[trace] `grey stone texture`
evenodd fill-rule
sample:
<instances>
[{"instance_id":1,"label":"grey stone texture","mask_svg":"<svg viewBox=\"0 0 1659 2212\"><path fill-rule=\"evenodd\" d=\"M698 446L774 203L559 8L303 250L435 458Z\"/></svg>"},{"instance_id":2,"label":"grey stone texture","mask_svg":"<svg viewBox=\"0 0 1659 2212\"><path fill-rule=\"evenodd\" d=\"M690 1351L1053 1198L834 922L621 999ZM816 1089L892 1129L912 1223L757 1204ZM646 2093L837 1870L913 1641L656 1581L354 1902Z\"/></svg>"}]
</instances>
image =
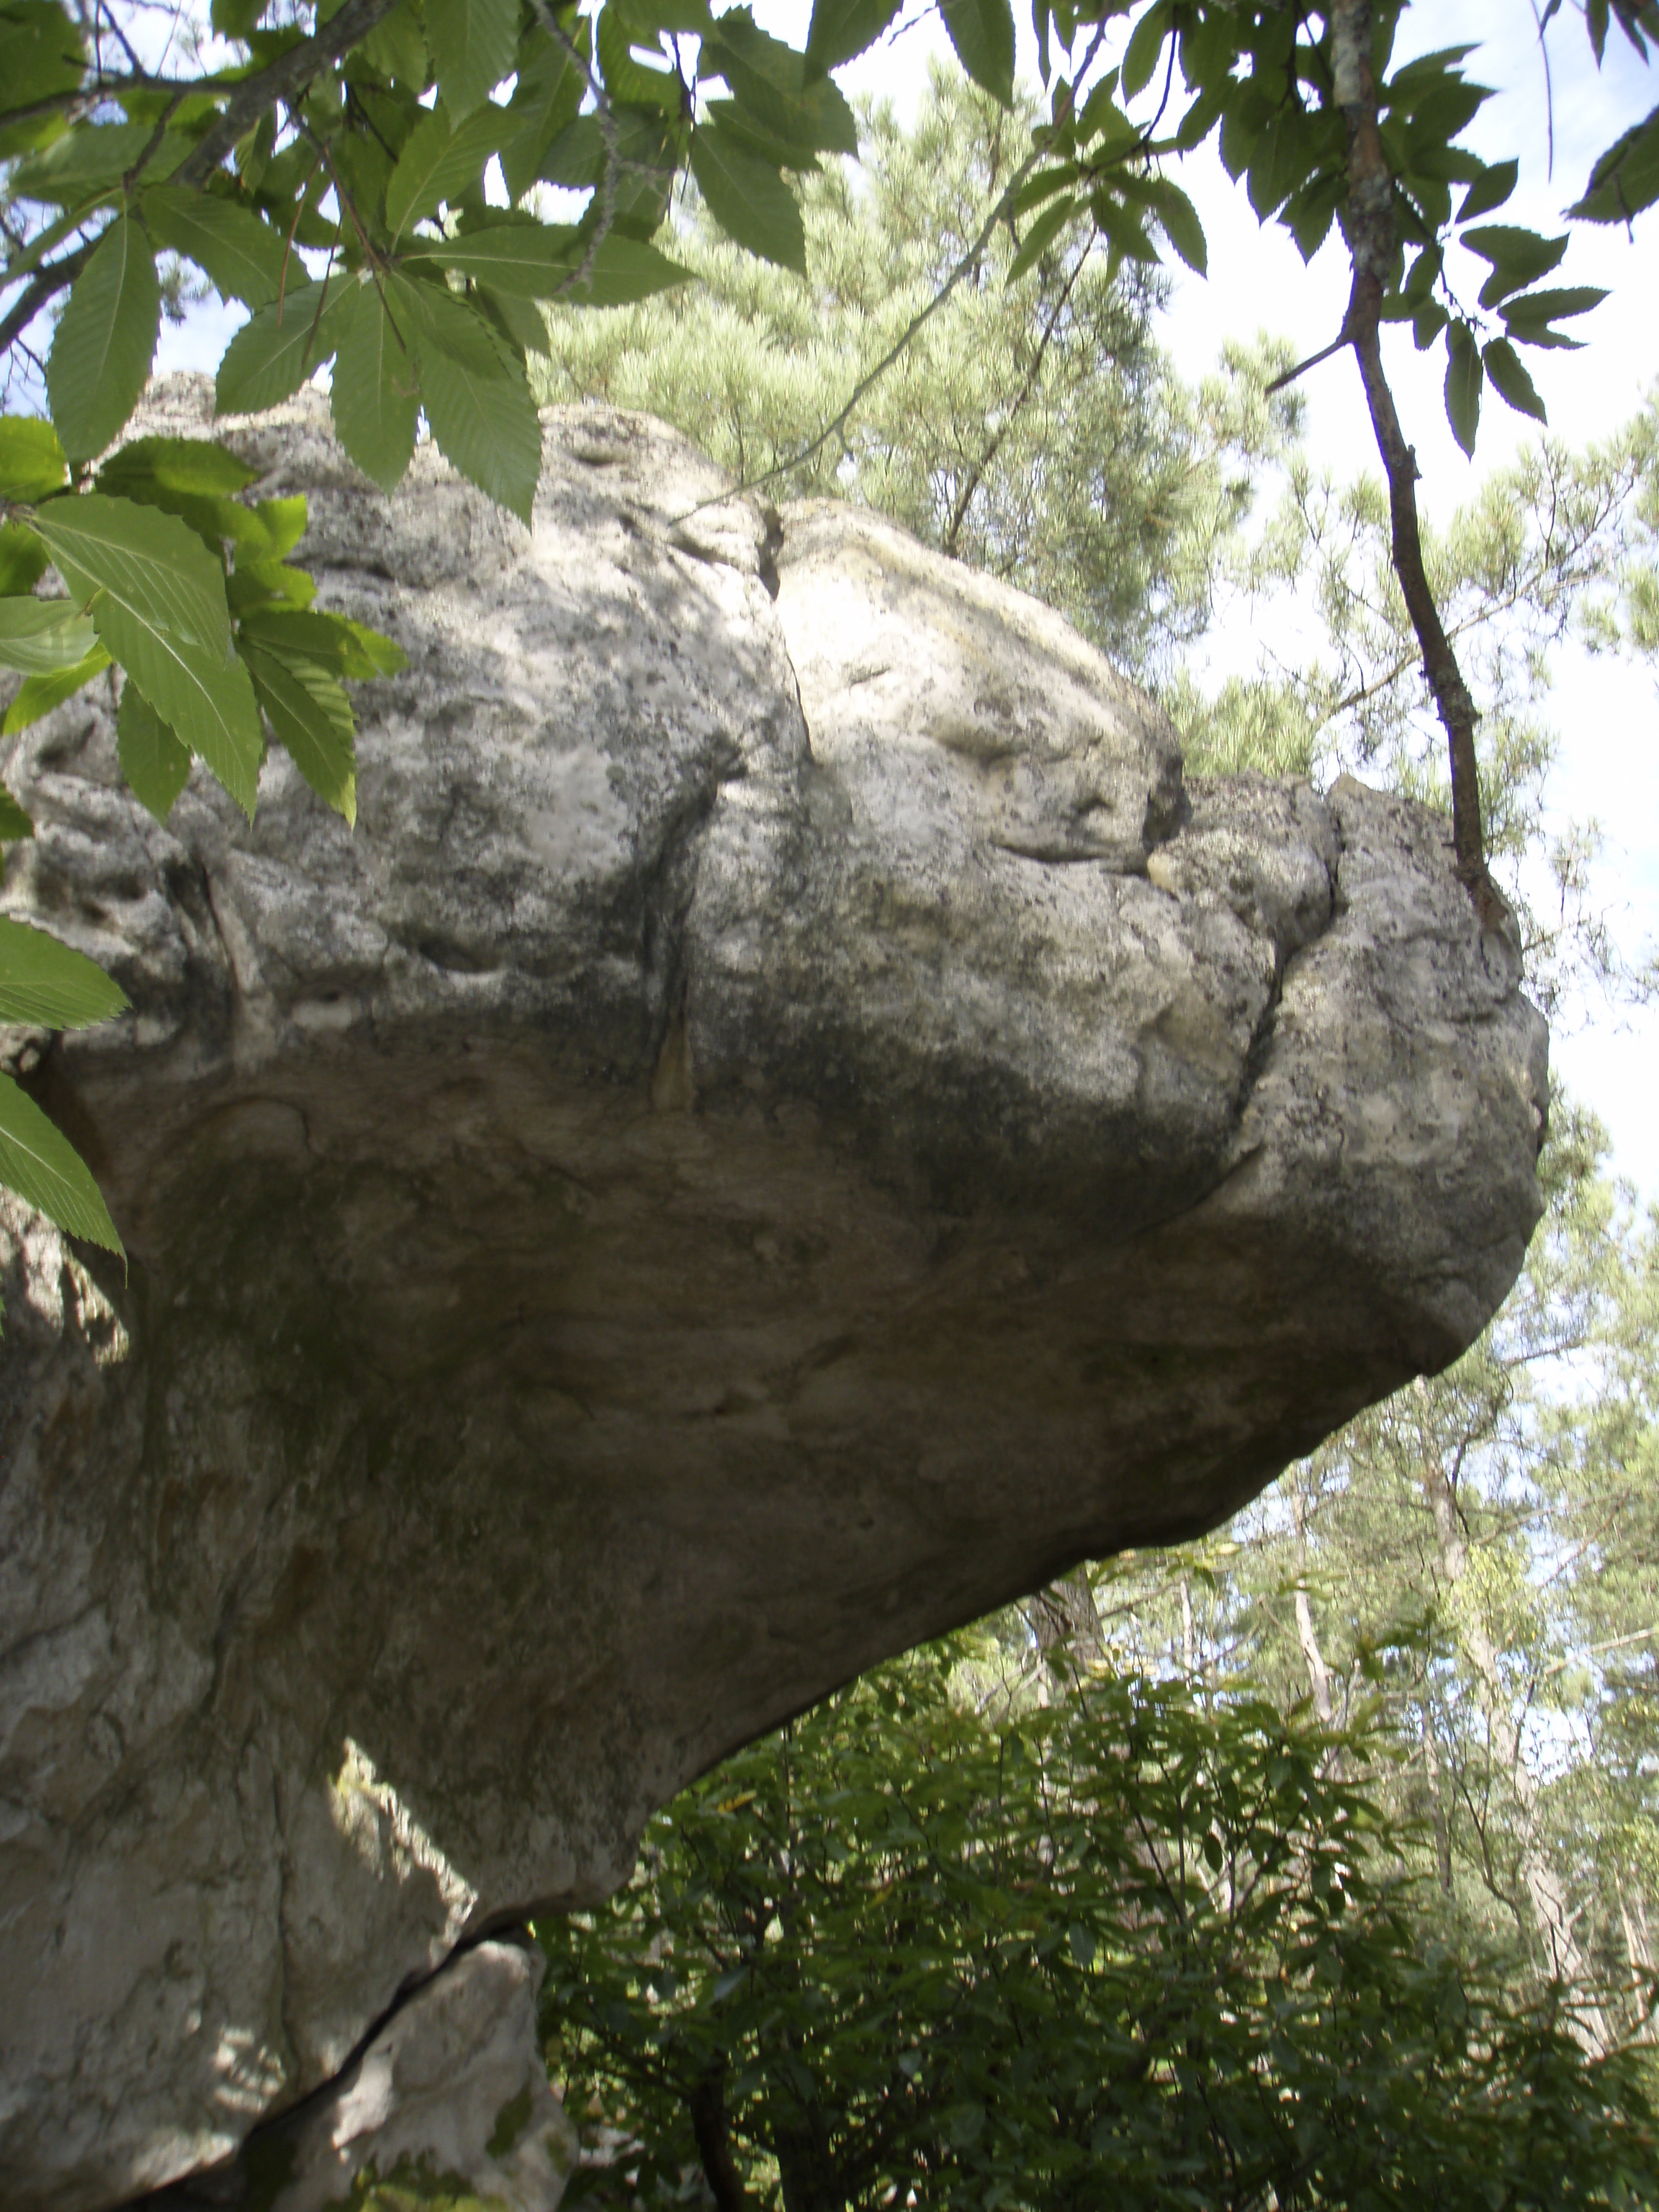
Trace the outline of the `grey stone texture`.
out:
<instances>
[{"instance_id":1,"label":"grey stone texture","mask_svg":"<svg viewBox=\"0 0 1659 2212\"><path fill-rule=\"evenodd\" d=\"M106 692L88 692L12 744L5 773L40 828L9 860L4 899L106 962L134 1002L120 1022L62 1040L9 1033L9 1057L99 1170L132 1263L74 1252L15 1206L0 1219L0 2169L8 2212L94 2212L230 2157L251 2129L328 2083L460 1944L617 1885L647 1814L708 1765L876 1661L1097 1556L1206 1529L1362 1406L1463 1349L1510 1287L1535 1219L1547 1037L1504 939L1480 931L1436 817L1355 785L1187 781L1168 719L1048 611L849 510L764 510L658 423L596 410L551 414L534 533L488 506L425 448L391 501L356 476L311 396L227 434L276 493L305 492L321 601L396 635L409 672L360 690L360 823L350 831L273 750L252 828L198 772L162 830L118 781ZM206 429L206 387L182 380L155 392L143 428Z\"/></svg>"}]
</instances>

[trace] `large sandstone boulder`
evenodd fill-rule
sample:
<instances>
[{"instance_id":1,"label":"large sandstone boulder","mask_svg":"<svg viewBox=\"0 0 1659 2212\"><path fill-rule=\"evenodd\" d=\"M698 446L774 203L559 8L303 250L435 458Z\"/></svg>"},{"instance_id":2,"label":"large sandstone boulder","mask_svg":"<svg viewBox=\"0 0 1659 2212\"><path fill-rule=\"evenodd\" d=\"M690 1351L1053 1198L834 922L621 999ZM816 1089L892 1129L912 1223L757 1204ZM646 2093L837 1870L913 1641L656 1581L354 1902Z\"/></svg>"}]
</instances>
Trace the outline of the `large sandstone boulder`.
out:
<instances>
[{"instance_id":1,"label":"large sandstone boulder","mask_svg":"<svg viewBox=\"0 0 1659 2212\"><path fill-rule=\"evenodd\" d=\"M10 859L5 894L113 969L134 1012L71 1040L11 1037L11 1059L97 1167L131 1255L131 1274L7 1213L0 1443L0 2160L8 2212L89 2212L228 2158L253 2127L354 2067L325 2109L356 2113L295 2167L313 2200L341 2142L364 2142L362 2070L406 1996L473 1939L618 1883L646 1814L708 1764L877 1660L1097 1555L1203 1531L1360 1407L1465 1347L1512 1282L1534 1221L1546 1041L1505 940L1480 932L1437 817L1353 785L1185 784L1173 728L1052 614L849 511L762 511L658 424L599 410L554 415L533 535L472 494L427 450L391 502L355 476L313 399L232 434L274 492L305 491L323 600L398 637L409 672L361 691L360 824L349 831L273 753L252 829L198 775L162 831L117 780L106 696L89 691L14 744L6 772L40 828ZM201 428L204 388L164 391L147 427Z\"/></svg>"}]
</instances>

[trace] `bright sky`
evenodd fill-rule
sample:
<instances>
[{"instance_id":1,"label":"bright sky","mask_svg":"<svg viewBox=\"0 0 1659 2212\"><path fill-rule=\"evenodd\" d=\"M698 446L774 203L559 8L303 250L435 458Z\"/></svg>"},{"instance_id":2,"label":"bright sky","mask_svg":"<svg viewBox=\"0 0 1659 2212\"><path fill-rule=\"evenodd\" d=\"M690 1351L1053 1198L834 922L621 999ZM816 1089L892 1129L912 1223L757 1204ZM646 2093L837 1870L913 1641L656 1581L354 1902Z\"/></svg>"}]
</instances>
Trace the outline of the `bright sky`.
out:
<instances>
[{"instance_id":1,"label":"bright sky","mask_svg":"<svg viewBox=\"0 0 1659 2212\"><path fill-rule=\"evenodd\" d=\"M1407 15L1400 54L1458 42L1479 45L1473 71L1498 89L1471 134L1477 150L1494 160L1526 148L1522 186L1498 217L1553 233L1563 208L1583 191L1595 154L1659 100L1659 72L1642 69L1616 29L1609 33L1604 70L1596 72L1577 8L1564 9L1550 37L1555 168L1546 163L1551 116L1532 11L1522 0L1433 0ZM1552 712L1562 744L1549 799L1557 819L1597 817L1606 836L1601 894L1624 951L1632 959L1659 951L1659 679L1653 670L1594 660L1574 647L1557 656ZM1211 153L1186 162L1180 178L1198 207L1209 240L1209 280L1179 270L1160 337L1180 370L1194 377L1212 365L1224 340L1267 331L1289 337L1301 358L1334 336L1346 301L1346 271L1336 234L1308 269L1283 233L1260 229L1245 198ZM1576 327L1590 342L1584 352L1529 352L1526 358L1559 435L1583 441L1633 416L1655 377L1654 302L1659 299L1659 210L1638 224L1633 244L1621 232L1580 225L1558 282L1607 285L1612 297ZM1557 1075L1595 1109L1613 1133L1615 1165L1652 1201L1659 1201L1659 1009L1613 1007L1599 999L1565 1008L1552 1044ZM1417 355L1407 328L1385 330L1388 366L1404 425L1425 471L1419 498L1427 516L1443 520L1533 429L1488 392L1474 463L1453 443L1441 398L1443 354ZM1316 464L1343 477L1378 465L1352 364L1339 357L1306 379L1308 442ZM848 93L886 97L908 114L922 94L929 58L950 52L938 17L929 13L840 75ZM184 328L164 327L156 368L213 368L241 312L198 309ZM811 0L756 0L756 16L777 35L803 43ZM1035 84L1037 67L1028 20L1021 22L1020 73ZM1254 660L1251 639L1218 639L1213 658Z\"/></svg>"}]
</instances>

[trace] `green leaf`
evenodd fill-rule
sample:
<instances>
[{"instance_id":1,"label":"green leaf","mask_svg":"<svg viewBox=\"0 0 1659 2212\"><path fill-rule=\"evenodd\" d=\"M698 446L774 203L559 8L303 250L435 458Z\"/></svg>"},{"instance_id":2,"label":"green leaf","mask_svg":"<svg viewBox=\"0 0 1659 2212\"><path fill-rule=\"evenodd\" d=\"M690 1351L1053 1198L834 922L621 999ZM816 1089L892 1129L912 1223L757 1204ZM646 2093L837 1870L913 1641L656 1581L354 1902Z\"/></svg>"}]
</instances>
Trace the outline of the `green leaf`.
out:
<instances>
[{"instance_id":1,"label":"green leaf","mask_svg":"<svg viewBox=\"0 0 1659 2212\"><path fill-rule=\"evenodd\" d=\"M577 234L574 227L501 221L442 240L420 241L404 258L406 261L424 262L467 277L489 289L522 297L545 299L554 296L567 284L581 252L571 251Z\"/></svg>"},{"instance_id":2,"label":"green leaf","mask_svg":"<svg viewBox=\"0 0 1659 2212\"><path fill-rule=\"evenodd\" d=\"M586 87L575 59L552 39L544 36L534 43L527 61L521 61L517 85L505 113L509 129L500 147L501 167L508 198L516 204L537 181L543 157L554 140L576 117ZM584 51L587 38L586 20L581 18L573 27L573 42Z\"/></svg>"},{"instance_id":3,"label":"green leaf","mask_svg":"<svg viewBox=\"0 0 1659 2212\"><path fill-rule=\"evenodd\" d=\"M287 659L260 646L245 641L241 652L259 702L270 720L274 734L292 756L308 785L321 799L355 826L355 727L349 704L337 679L307 659Z\"/></svg>"},{"instance_id":4,"label":"green leaf","mask_svg":"<svg viewBox=\"0 0 1659 2212\"><path fill-rule=\"evenodd\" d=\"M1481 289L1479 301L1483 307L1493 307L1506 295L1529 284L1557 265L1565 253L1569 240L1565 234L1549 240L1523 228L1490 224L1460 232L1459 242L1492 264L1492 271Z\"/></svg>"},{"instance_id":5,"label":"green leaf","mask_svg":"<svg viewBox=\"0 0 1659 2212\"><path fill-rule=\"evenodd\" d=\"M333 423L343 447L364 473L388 495L403 478L414 449L419 411L418 376L412 351L396 329L375 284L360 283L342 317L331 398Z\"/></svg>"},{"instance_id":6,"label":"green leaf","mask_svg":"<svg viewBox=\"0 0 1659 2212\"><path fill-rule=\"evenodd\" d=\"M758 28L746 7L728 10L702 45L702 71L705 79L716 73L725 77L744 114L760 131L805 153L837 151L855 155L858 149L856 119L840 88L798 52Z\"/></svg>"},{"instance_id":7,"label":"green leaf","mask_svg":"<svg viewBox=\"0 0 1659 2212\"><path fill-rule=\"evenodd\" d=\"M453 124L464 123L486 100L495 86L514 72L519 35L519 0L424 0L425 30L441 97Z\"/></svg>"},{"instance_id":8,"label":"green leaf","mask_svg":"<svg viewBox=\"0 0 1659 2212\"><path fill-rule=\"evenodd\" d=\"M1011 284L1017 282L1034 265L1054 239L1077 216L1080 204L1068 194L1054 201L1030 226L1016 255L1008 268L1005 281Z\"/></svg>"},{"instance_id":9,"label":"green leaf","mask_svg":"<svg viewBox=\"0 0 1659 2212\"><path fill-rule=\"evenodd\" d=\"M1548 292L1528 292L1520 299L1504 300L1504 317L1511 337L1517 337L1517 326L1524 323L1557 323L1577 314L1589 314L1591 307L1599 307L1607 295L1591 283L1572 283Z\"/></svg>"},{"instance_id":10,"label":"green leaf","mask_svg":"<svg viewBox=\"0 0 1659 2212\"><path fill-rule=\"evenodd\" d=\"M71 593L87 602L100 641L185 744L200 757L251 817L264 739L246 672L234 656L222 571L187 525L174 517L129 501L95 495L51 502L38 514L36 525Z\"/></svg>"},{"instance_id":11,"label":"green leaf","mask_svg":"<svg viewBox=\"0 0 1659 2212\"><path fill-rule=\"evenodd\" d=\"M224 298L238 300L255 312L276 299L283 283L287 256L283 238L247 209L209 191L165 185L150 189L143 195L143 215L154 242L195 262ZM299 263L293 263L295 274L301 274Z\"/></svg>"},{"instance_id":12,"label":"green leaf","mask_svg":"<svg viewBox=\"0 0 1659 2212\"><path fill-rule=\"evenodd\" d=\"M1519 160L1512 160L1484 167L1481 175L1470 185L1455 218L1460 225L1505 204L1514 191L1518 179Z\"/></svg>"},{"instance_id":13,"label":"green leaf","mask_svg":"<svg viewBox=\"0 0 1659 2212\"><path fill-rule=\"evenodd\" d=\"M1449 362L1444 386L1444 400L1447 417L1461 450L1472 458L1478 425L1483 370L1480 356L1469 325L1461 321L1453 324L1448 334Z\"/></svg>"},{"instance_id":14,"label":"green leaf","mask_svg":"<svg viewBox=\"0 0 1659 2212\"><path fill-rule=\"evenodd\" d=\"M1159 179L1153 207L1172 246L1186 264L1200 276L1207 274L1207 245L1200 217L1190 198L1168 178Z\"/></svg>"},{"instance_id":15,"label":"green leaf","mask_svg":"<svg viewBox=\"0 0 1659 2212\"><path fill-rule=\"evenodd\" d=\"M528 525L540 472L541 436L539 419L520 363L510 354L480 316L445 290L394 276L391 280L400 313L406 306L416 342L422 400L434 441L460 473Z\"/></svg>"},{"instance_id":16,"label":"green leaf","mask_svg":"<svg viewBox=\"0 0 1659 2212\"><path fill-rule=\"evenodd\" d=\"M118 1254L123 1249L94 1180L66 1139L10 1077L0 1074L0 1181L63 1230Z\"/></svg>"},{"instance_id":17,"label":"green leaf","mask_svg":"<svg viewBox=\"0 0 1659 2212\"><path fill-rule=\"evenodd\" d=\"M402 0L364 39L359 50L370 67L416 93L423 89L428 79L428 52L420 10L415 0Z\"/></svg>"},{"instance_id":18,"label":"green leaf","mask_svg":"<svg viewBox=\"0 0 1659 2212\"><path fill-rule=\"evenodd\" d=\"M49 563L44 547L32 531L16 523L0 524L0 596L22 596L31 592Z\"/></svg>"},{"instance_id":19,"label":"green leaf","mask_svg":"<svg viewBox=\"0 0 1659 2212\"><path fill-rule=\"evenodd\" d=\"M142 804L162 825L189 777L191 755L171 727L158 716L131 678L124 685L117 718L118 757L126 781Z\"/></svg>"},{"instance_id":20,"label":"green leaf","mask_svg":"<svg viewBox=\"0 0 1659 2212\"><path fill-rule=\"evenodd\" d=\"M74 286L55 335L46 368L47 391L55 427L70 460L88 459L106 448L129 419L150 373L159 328L161 298L150 243L140 225L123 215L109 226Z\"/></svg>"},{"instance_id":21,"label":"green leaf","mask_svg":"<svg viewBox=\"0 0 1659 2212\"><path fill-rule=\"evenodd\" d=\"M339 678L362 681L399 672L407 665L406 657L394 641L346 617L333 614L270 606L250 611L240 625L240 639L257 644L288 660L308 659Z\"/></svg>"},{"instance_id":22,"label":"green leaf","mask_svg":"<svg viewBox=\"0 0 1659 2212\"><path fill-rule=\"evenodd\" d=\"M507 111L487 105L453 129L447 111L441 106L412 131L386 187L386 220L395 240L415 222L430 216L477 179L510 128Z\"/></svg>"},{"instance_id":23,"label":"green leaf","mask_svg":"<svg viewBox=\"0 0 1659 2212\"><path fill-rule=\"evenodd\" d=\"M1156 0L1138 21L1125 52L1120 77L1125 99L1132 99L1145 88L1152 77L1170 27L1173 10L1169 0Z\"/></svg>"},{"instance_id":24,"label":"green leaf","mask_svg":"<svg viewBox=\"0 0 1659 2212\"><path fill-rule=\"evenodd\" d=\"M574 284L562 296L576 306L606 307L630 304L690 279L692 272L668 258L653 245L613 233L600 240L592 256L587 281ZM586 252L572 256L572 270L588 264Z\"/></svg>"},{"instance_id":25,"label":"green leaf","mask_svg":"<svg viewBox=\"0 0 1659 2212\"><path fill-rule=\"evenodd\" d=\"M694 133L690 153L691 167L700 191L717 222L737 243L756 255L805 276L805 234L800 210L780 170L758 157L718 125L705 125Z\"/></svg>"},{"instance_id":26,"label":"green leaf","mask_svg":"<svg viewBox=\"0 0 1659 2212\"><path fill-rule=\"evenodd\" d=\"M97 640L92 624L79 616L71 602L30 598L0 599L0 665L29 675L51 674L77 665L91 652Z\"/></svg>"},{"instance_id":27,"label":"green leaf","mask_svg":"<svg viewBox=\"0 0 1659 2212\"><path fill-rule=\"evenodd\" d=\"M1006 107L1012 107L1015 51L1014 27L1008 0L938 0L939 10L958 58L969 76Z\"/></svg>"},{"instance_id":28,"label":"green leaf","mask_svg":"<svg viewBox=\"0 0 1659 2212\"><path fill-rule=\"evenodd\" d=\"M6 106L15 112L79 88L85 64L80 34L57 0L11 0L0 18L0 82L6 88ZM59 115L48 112L22 118L0 131L0 159L9 159L52 137L60 127Z\"/></svg>"},{"instance_id":29,"label":"green leaf","mask_svg":"<svg viewBox=\"0 0 1659 2212\"><path fill-rule=\"evenodd\" d=\"M1500 395L1511 408L1541 422L1547 421L1546 410L1528 371L1507 339L1498 339L1488 343L1481 351L1486 373Z\"/></svg>"},{"instance_id":30,"label":"green leaf","mask_svg":"<svg viewBox=\"0 0 1659 2212\"><path fill-rule=\"evenodd\" d=\"M228 500L257 480L261 471L214 441L149 435L125 444L105 461L97 473L98 489L114 495L141 498L150 489Z\"/></svg>"},{"instance_id":31,"label":"green leaf","mask_svg":"<svg viewBox=\"0 0 1659 2212\"><path fill-rule=\"evenodd\" d=\"M99 643L77 666L53 675L30 677L20 688L0 724L0 735L14 736L76 693L112 665L109 653Z\"/></svg>"},{"instance_id":32,"label":"green leaf","mask_svg":"<svg viewBox=\"0 0 1659 2212\"><path fill-rule=\"evenodd\" d=\"M814 0L805 52L810 61L823 70L835 69L867 50L884 32L898 14L902 0Z\"/></svg>"},{"instance_id":33,"label":"green leaf","mask_svg":"<svg viewBox=\"0 0 1659 2212\"><path fill-rule=\"evenodd\" d=\"M334 352L339 313L347 303L350 286L337 276L327 285L310 282L259 310L233 337L220 363L216 380L216 409L220 414L257 413L276 405L295 392Z\"/></svg>"},{"instance_id":34,"label":"green leaf","mask_svg":"<svg viewBox=\"0 0 1659 2212\"><path fill-rule=\"evenodd\" d=\"M309 606L316 593L315 580L305 572L272 559L239 559L227 585L228 604L234 613L273 602L303 609Z\"/></svg>"},{"instance_id":35,"label":"green leaf","mask_svg":"<svg viewBox=\"0 0 1659 2212\"><path fill-rule=\"evenodd\" d=\"M129 1006L125 993L95 963L41 930L14 919L0 915L0 1021L66 1030L88 1026L118 1014Z\"/></svg>"},{"instance_id":36,"label":"green leaf","mask_svg":"<svg viewBox=\"0 0 1659 2212\"><path fill-rule=\"evenodd\" d=\"M0 845L33 836L34 826L32 818L8 788L0 784Z\"/></svg>"},{"instance_id":37,"label":"green leaf","mask_svg":"<svg viewBox=\"0 0 1659 2212\"><path fill-rule=\"evenodd\" d=\"M51 423L37 417L8 416L0 419L0 500L30 503L63 488L68 480L68 465L57 434Z\"/></svg>"},{"instance_id":38,"label":"green leaf","mask_svg":"<svg viewBox=\"0 0 1659 2212\"><path fill-rule=\"evenodd\" d=\"M1656 107L1644 120L1622 135L1595 161L1585 194L1566 211L1571 216L1601 223L1628 222L1634 215L1659 201L1659 107Z\"/></svg>"},{"instance_id":39,"label":"green leaf","mask_svg":"<svg viewBox=\"0 0 1659 2212\"><path fill-rule=\"evenodd\" d=\"M151 124L122 123L76 127L33 160L22 164L10 179L9 197L75 208L118 185L143 157L154 135ZM190 140L169 130L142 172L145 182L164 180L190 149Z\"/></svg>"},{"instance_id":40,"label":"green leaf","mask_svg":"<svg viewBox=\"0 0 1659 2212\"><path fill-rule=\"evenodd\" d=\"M637 44L665 62L659 37L654 30L634 32L616 4L607 4L599 9L594 33L595 55L612 107L635 106L660 112L679 107L679 84L666 67L653 69L636 59L633 50Z\"/></svg>"}]
</instances>

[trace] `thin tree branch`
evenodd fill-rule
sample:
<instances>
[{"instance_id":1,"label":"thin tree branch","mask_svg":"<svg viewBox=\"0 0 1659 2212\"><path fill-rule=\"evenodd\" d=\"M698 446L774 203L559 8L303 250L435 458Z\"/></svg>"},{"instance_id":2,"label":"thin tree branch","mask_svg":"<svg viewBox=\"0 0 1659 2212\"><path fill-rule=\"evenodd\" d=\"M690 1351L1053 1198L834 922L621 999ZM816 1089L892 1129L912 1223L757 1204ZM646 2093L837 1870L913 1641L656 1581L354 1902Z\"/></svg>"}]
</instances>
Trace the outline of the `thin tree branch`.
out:
<instances>
[{"instance_id":1,"label":"thin tree branch","mask_svg":"<svg viewBox=\"0 0 1659 2212\"><path fill-rule=\"evenodd\" d=\"M1355 354L1389 489L1393 562L1423 654L1425 670L1449 744L1455 865L1483 923L1519 943L1514 916L1491 879L1486 856L1474 732L1479 715L1446 634L1425 573L1415 494L1418 469L1414 453L1405 439L1381 358L1381 311L1394 251L1393 185L1379 131L1376 92L1370 64L1371 29L1370 0L1334 0L1332 12L1334 91L1347 126L1349 189L1344 223L1353 276L1343 329Z\"/></svg>"}]
</instances>

